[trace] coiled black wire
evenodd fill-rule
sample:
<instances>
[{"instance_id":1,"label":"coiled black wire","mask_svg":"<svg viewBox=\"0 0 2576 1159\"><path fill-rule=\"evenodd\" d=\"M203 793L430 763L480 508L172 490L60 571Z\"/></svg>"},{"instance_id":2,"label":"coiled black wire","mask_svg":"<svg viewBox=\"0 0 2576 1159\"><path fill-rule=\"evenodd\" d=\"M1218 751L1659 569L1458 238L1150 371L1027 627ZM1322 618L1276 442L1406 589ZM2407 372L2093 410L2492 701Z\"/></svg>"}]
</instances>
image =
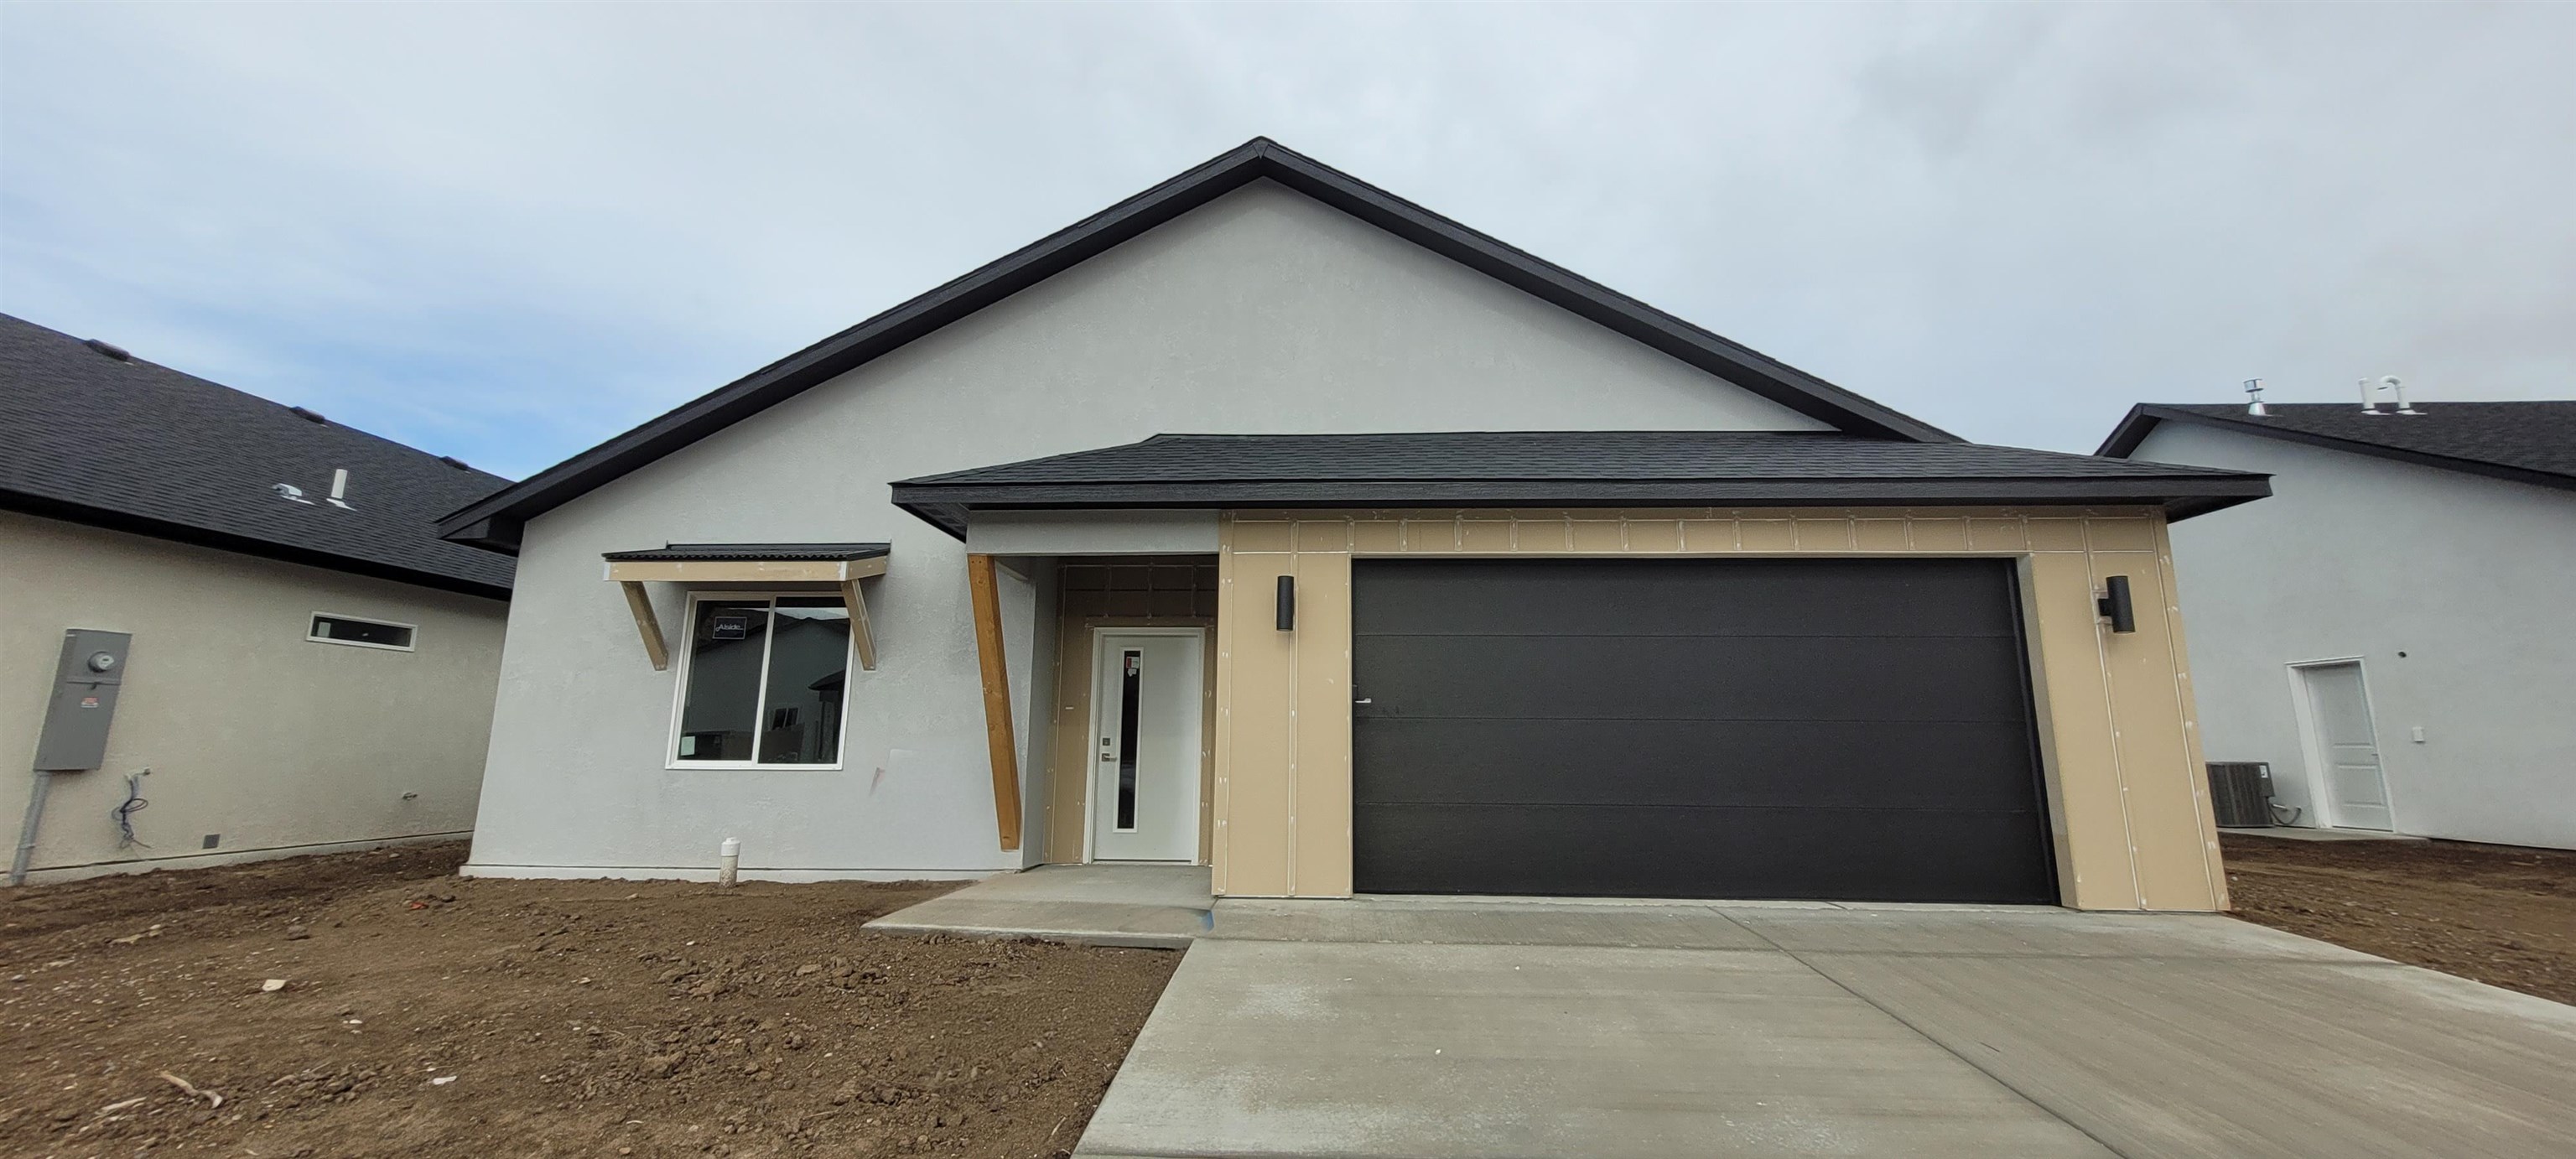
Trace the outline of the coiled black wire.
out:
<instances>
[{"instance_id":1,"label":"coiled black wire","mask_svg":"<svg viewBox=\"0 0 2576 1159\"><path fill-rule=\"evenodd\" d=\"M111 816L120 833L120 848L131 846L151 847L136 837L132 822L133 815L149 807L150 802L140 795L141 777L149 773L147 769L145 773L129 774L126 778L128 791L126 799L111 810Z\"/></svg>"}]
</instances>

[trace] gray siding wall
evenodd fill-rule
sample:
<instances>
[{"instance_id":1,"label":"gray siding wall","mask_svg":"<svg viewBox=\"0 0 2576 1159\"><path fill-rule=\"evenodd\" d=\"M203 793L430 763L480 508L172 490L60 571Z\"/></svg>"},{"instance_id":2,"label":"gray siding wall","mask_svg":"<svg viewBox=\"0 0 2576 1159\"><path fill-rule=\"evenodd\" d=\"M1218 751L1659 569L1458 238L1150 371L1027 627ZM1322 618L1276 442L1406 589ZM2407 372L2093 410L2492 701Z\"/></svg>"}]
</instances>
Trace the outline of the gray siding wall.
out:
<instances>
[{"instance_id":1,"label":"gray siding wall","mask_svg":"<svg viewBox=\"0 0 2576 1159\"><path fill-rule=\"evenodd\" d=\"M2289 664L2345 657L2361 657L2397 829L2414 834L2474 841L2576 848L2576 630L2576 607L2566 599L2566 577L2576 573L2576 494L2191 425L2164 423L2135 451L2135 459L2273 472L2275 497L2177 524L2171 529L2207 757L2271 762L2283 804L2302 808L2301 824L2315 823L2317 775L2303 756Z\"/></svg>"},{"instance_id":2,"label":"gray siding wall","mask_svg":"<svg viewBox=\"0 0 2576 1159\"><path fill-rule=\"evenodd\" d=\"M31 783L28 773L66 628L126 631L134 637L103 769L56 775L32 862L34 881L217 863L464 832L473 821L507 616L503 602L10 513L0 513L0 736L11 766L0 774L0 807L13 841ZM417 625L414 651L404 652L308 641L310 617L319 612ZM151 806L131 816L140 845L121 847L109 811L125 799L125 776L149 768L140 790ZM207 833L220 836L215 850L201 847Z\"/></svg>"},{"instance_id":3,"label":"gray siding wall","mask_svg":"<svg viewBox=\"0 0 2576 1159\"><path fill-rule=\"evenodd\" d=\"M521 559L472 871L520 874L709 875L722 838L742 839L745 872L781 878L985 873L1023 863L997 846L961 544L889 505L891 480L1133 441L1158 433L1565 429L1821 429L1819 423L1264 182L1236 192L982 313L752 418L531 522ZM894 544L888 575L866 582L882 658L879 671L853 674L846 769L744 772L665 768L674 674L650 669L616 589L601 581L601 552L681 541L882 541ZM1015 699L1028 706L1037 593L1030 585L1005 585ZM665 625L678 623L681 592L655 584ZM1019 721L1024 739L1045 726L1044 714Z\"/></svg>"}]
</instances>

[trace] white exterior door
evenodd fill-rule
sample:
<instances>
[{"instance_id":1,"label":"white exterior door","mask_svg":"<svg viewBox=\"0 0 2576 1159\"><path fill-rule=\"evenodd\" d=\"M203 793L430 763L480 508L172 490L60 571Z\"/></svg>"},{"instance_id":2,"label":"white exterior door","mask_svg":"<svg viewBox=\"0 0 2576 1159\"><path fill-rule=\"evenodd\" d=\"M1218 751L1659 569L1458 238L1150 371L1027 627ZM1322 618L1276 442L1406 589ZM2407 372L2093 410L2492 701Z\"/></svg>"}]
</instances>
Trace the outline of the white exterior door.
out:
<instances>
[{"instance_id":1,"label":"white exterior door","mask_svg":"<svg viewBox=\"0 0 2576 1159\"><path fill-rule=\"evenodd\" d=\"M1199 793L1201 772L1204 638L1200 629L1103 630L1096 633L1093 707L1094 769L1091 790L1091 860L1194 862L1199 848Z\"/></svg>"},{"instance_id":2,"label":"white exterior door","mask_svg":"<svg viewBox=\"0 0 2576 1159\"><path fill-rule=\"evenodd\" d=\"M2323 795L2328 807L2321 821L2335 827L2392 831L2393 821L2360 664L2356 661L2305 666L2298 669L2307 701L2310 732L2310 751L2322 770Z\"/></svg>"}]
</instances>

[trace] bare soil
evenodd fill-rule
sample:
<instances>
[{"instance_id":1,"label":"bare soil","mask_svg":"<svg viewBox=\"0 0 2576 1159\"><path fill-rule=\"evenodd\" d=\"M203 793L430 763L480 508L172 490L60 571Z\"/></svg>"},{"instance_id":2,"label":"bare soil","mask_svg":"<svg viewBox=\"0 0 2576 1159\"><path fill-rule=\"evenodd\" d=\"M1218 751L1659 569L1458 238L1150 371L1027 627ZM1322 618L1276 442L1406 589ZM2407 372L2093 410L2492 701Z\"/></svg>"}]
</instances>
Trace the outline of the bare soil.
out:
<instances>
[{"instance_id":1,"label":"bare soil","mask_svg":"<svg viewBox=\"0 0 2576 1159\"><path fill-rule=\"evenodd\" d=\"M2255 922L2396 960L2567 1003L2576 1003L2576 852L2450 842L2306 842L2227 835L2221 841L2236 915Z\"/></svg>"},{"instance_id":2,"label":"bare soil","mask_svg":"<svg viewBox=\"0 0 2576 1159\"><path fill-rule=\"evenodd\" d=\"M1170 952L876 935L858 930L864 920L954 888L937 883L708 886L684 883L504 881L453 877L465 851L460 843L104 879L0 892L0 1155L64 1157L171 1153L282 1156L835 1155L1049 1156L1068 1153L1179 958Z\"/></svg>"}]
</instances>

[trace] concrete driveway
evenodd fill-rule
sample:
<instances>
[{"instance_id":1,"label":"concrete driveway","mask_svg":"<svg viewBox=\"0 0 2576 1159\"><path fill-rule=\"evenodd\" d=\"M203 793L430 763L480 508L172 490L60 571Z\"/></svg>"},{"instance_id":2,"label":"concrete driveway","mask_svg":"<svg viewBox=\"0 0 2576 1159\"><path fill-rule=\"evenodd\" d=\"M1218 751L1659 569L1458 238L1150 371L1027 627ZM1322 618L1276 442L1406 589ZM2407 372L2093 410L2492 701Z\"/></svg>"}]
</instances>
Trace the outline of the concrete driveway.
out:
<instances>
[{"instance_id":1,"label":"concrete driveway","mask_svg":"<svg viewBox=\"0 0 2576 1159\"><path fill-rule=\"evenodd\" d=\"M1877 908L1375 898L1346 902L1220 902L1141 1034L1076 1151L1081 1156L1656 1156L1717 1155L2100 1156L2576 1156L2576 1010L2213 915L2091 915L2054 909Z\"/></svg>"}]
</instances>

